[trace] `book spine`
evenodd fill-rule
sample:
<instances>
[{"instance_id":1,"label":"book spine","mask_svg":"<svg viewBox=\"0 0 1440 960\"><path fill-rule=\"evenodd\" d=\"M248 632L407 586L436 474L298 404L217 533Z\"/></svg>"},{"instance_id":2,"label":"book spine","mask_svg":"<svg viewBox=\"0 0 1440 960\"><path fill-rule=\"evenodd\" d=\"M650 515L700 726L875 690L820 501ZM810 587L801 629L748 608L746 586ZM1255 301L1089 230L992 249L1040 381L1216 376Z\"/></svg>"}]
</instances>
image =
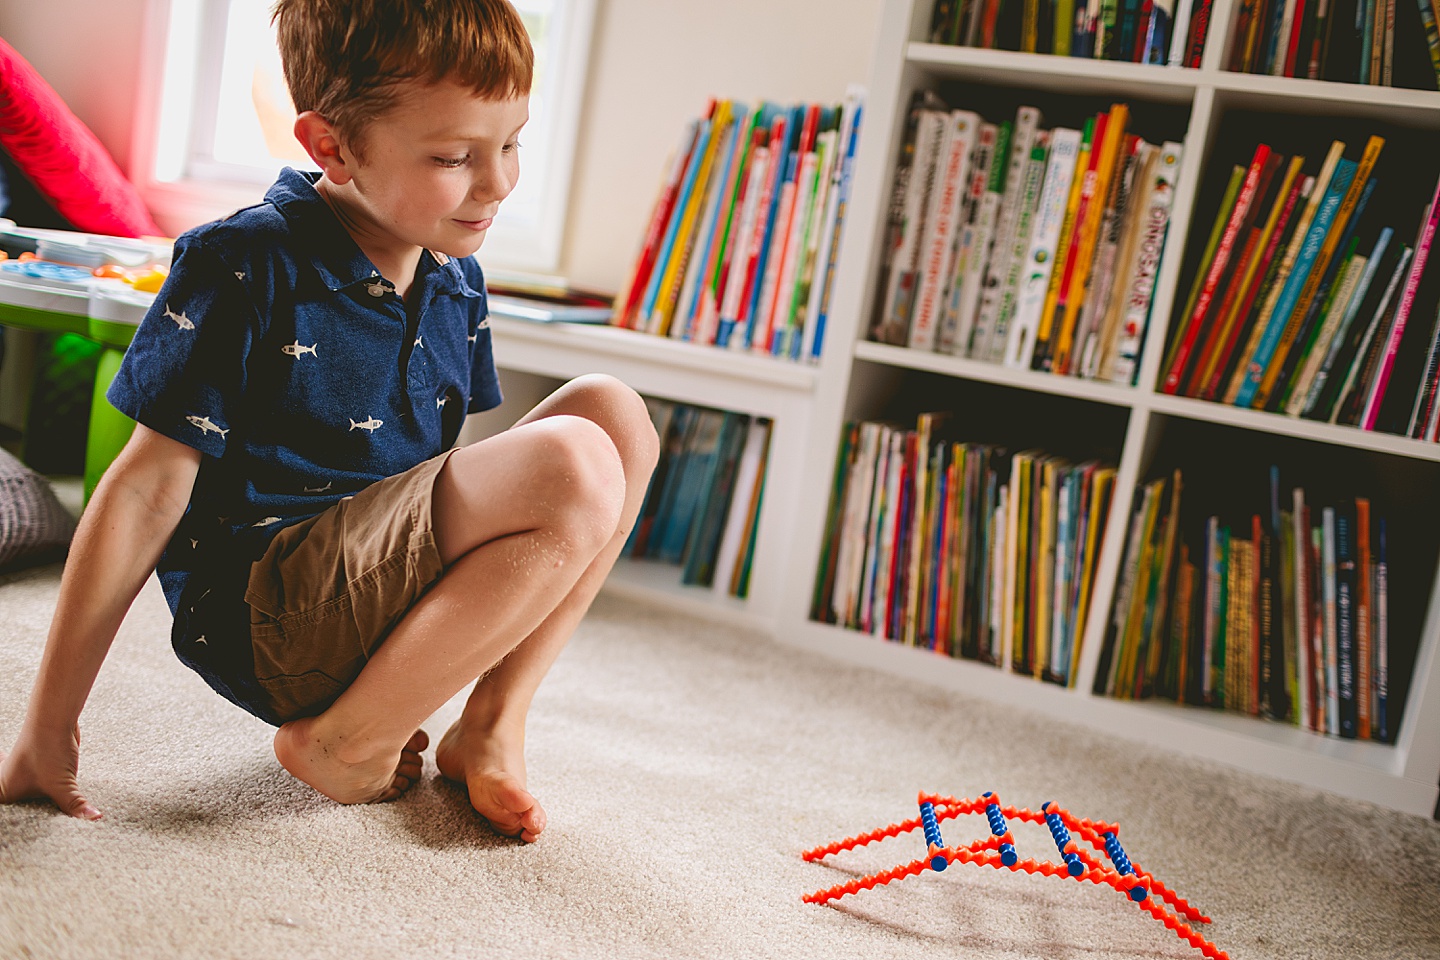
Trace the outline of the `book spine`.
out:
<instances>
[{"instance_id":1,"label":"book spine","mask_svg":"<svg viewBox=\"0 0 1440 960\"><path fill-rule=\"evenodd\" d=\"M1175 360L1181 350L1191 351L1199 331L1189 322L1223 235L1246 174L1246 169L1239 165L1233 165L1226 187L1212 224L1184 309L1175 315L1182 320L1173 329L1161 369L1167 372L1176 367Z\"/></svg>"},{"instance_id":2,"label":"book spine","mask_svg":"<svg viewBox=\"0 0 1440 960\"><path fill-rule=\"evenodd\" d=\"M1042 188L1050 150L1050 133L1042 130L1037 135L1025 173L1019 212L1013 233L1012 246L999 297L998 324L994 331L989 359L998 362L1008 362L1022 348L1021 335L1016 329L1021 319L1018 315L1022 288L1033 272L1029 255L1035 232L1035 222L1042 197Z\"/></svg>"},{"instance_id":3,"label":"book spine","mask_svg":"<svg viewBox=\"0 0 1440 960\"><path fill-rule=\"evenodd\" d=\"M977 130L966 190L963 196L961 214L958 222L936 347L941 353L964 355L968 352L970 324L974 315L967 307L970 297L972 266L976 259L981 210L989 181L991 168L999 133L999 126L981 121Z\"/></svg>"},{"instance_id":4,"label":"book spine","mask_svg":"<svg viewBox=\"0 0 1440 960\"><path fill-rule=\"evenodd\" d=\"M951 266L949 259L967 185L967 174L974 133L979 121L978 114L956 110L949 117L942 168L939 172L939 188L934 194L922 260L922 279L909 338L910 348L932 351L936 345L938 324L945 282Z\"/></svg>"},{"instance_id":5,"label":"book spine","mask_svg":"<svg viewBox=\"0 0 1440 960\"><path fill-rule=\"evenodd\" d=\"M1339 582L1337 578L1339 563L1337 548L1337 518L1334 508L1327 507L1322 510L1322 563L1324 618L1324 689L1326 722L1324 732L1339 736L1339 684L1338 680L1339 660Z\"/></svg>"},{"instance_id":6,"label":"book spine","mask_svg":"<svg viewBox=\"0 0 1440 960\"><path fill-rule=\"evenodd\" d=\"M1357 423L1384 344L1388 337L1389 324L1393 317L1392 303L1413 256L1413 248L1407 245L1403 249L1380 300L1360 342L1329 418L1332 423Z\"/></svg>"},{"instance_id":7,"label":"book spine","mask_svg":"<svg viewBox=\"0 0 1440 960\"><path fill-rule=\"evenodd\" d=\"M934 181L936 154L945 125L945 115L935 108L922 110L917 126L913 164L909 175L899 245L891 259L891 271L883 305L882 342L902 345L906 343L915 296L916 275L927 203Z\"/></svg>"},{"instance_id":8,"label":"book spine","mask_svg":"<svg viewBox=\"0 0 1440 960\"><path fill-rule=\"evenodd\" d=\"M762 195L769 180L770 150L762 130L757 130L752 148L752 156L749 166L747 182L743 188L743 204L737 229L737 240L727 274L726 287L717 328L716 345L727 348L734 336L742 308L754 279L756 227L761 215Z\"/></svg>"},{"instance_id":9,"label":"book spine","mask_svg":"<svg viewBox=\"0 0 1440 960\"><path fill-rule=\"evenodd\" d=\"M1406 325L1440 219L1440 181L1438 181L1414 255L1374 387L1370 392L1360 425L1366 430L1374 430Z\"/></svg>"},{"instance_id":10,"label":"book spine","mask_svg":"<svg viewBox=\"0 0 1440 960\"><path fill-rule=\"evenodd\" d=\"M656 260L662 248L662 240L670 220L683 175L693 151L701 122L696 118L687 123L680 145L672 155L634 269L625 291L615 302L620 305L615 314L615 324L628 327L637 326L639 308L649 284Z\"/></svg>"},{"instance_id":11,"label":"book spine","mask_svg":"<svg viewBox=\"0 0 1440 960\"><path fill-rule=\"evenodd\" d=\"M1051 131L1048 165L1034 228L1024 260L1025 270L1004 359L1006 366L1028 369L1034 356L1035 337L1049 284L1081 142L1081 131L1067 128L1058 128Z\"/></svg>"},{"instance_id":12,"label":"book spine","mask_svg":"<svg viewBox=\"0 0 1440 960\"><path fill-rule=\"evenodd\" d=\"M782 280L794 230L794 217L798 204L798 184L800 173L800 155L792 149L785 161L785 172L774 207L765 245L767 252L763 259L763 273L759 286L759 295L753 303L748 340L749 348L756 353L767 354L772 353L772 336L777 328L776 313L781 294Z\"/></svg>"},{"instance_id":13,"label":"book spine","mask_svg":"<svg viewBox=\"0 0 1440 960\"><path fill-rule=\"evenodd\" d=\"M1337 166L1342 158L1344 143L1333 141L1319 173L1310 184L1307 202L1283 255L1253 330L1253 343L1247 346L1241 364L1225 394L1224 402L1240 405L1238 399L1242 391L1248 389L1250 397L1258 386L1270 354L1278 342L1287 318L1279 315L1279 301L1293 289L1290 280L1302 250L1310 239L1311 228L1323 201L1332 195L1329 189ZM1263 352L1264 359L1256 362Z\"/></svg>"},{"instance_id":14,"label":"book spine","mask_svg":"<svg viewBox=\"0 0 1440 960\"><path fill-rule=\"evenodd\" d=\"M1370 546L1371 538L1370 501L1366 498L1358 497L1354 499L1355 527L1356 591L1354 644L1355 664L1356 739L1371 739L1373 705L1372 701L1373 617L1373 564Z\"/></svg>"},{"instance_id":15,"label":"book spine","mask_svg":"<svg viewBox=\"0 0 1440 960\"><path fill-rule=\"evenodd\" d=\"M1116 319L1110 305L1118 300L1115 288L1116 259L1120 254L1121 232L1129 217L1129 206L1136 198L1132 195L1138 168L1143 166L1148 146L1137 135L1129 134L1121 148L1121 156L1113 167L1111 184L1107 191L1108 200L1098 230L1090 275L1086 281L1081 312L1075 338L1077 359L1071 370L1078 376L1093 379L1098 375L1104 339L1112 333Z\"/></svg>"},{"instance_id":16,"label":"book spine","mask_svg":"<svg viewBox=\"0 0 1440 960\"><path fill-rule=\"evenodd\" d=\"M842 141L845 145L838 183L835 187L835 211L827 237L827 250L824 279L821 289L819 310L816 314L814 338L808 356L811 362L818 362L823 350L824 338L831 305L831 301L851 189L853 184L854 161L863 114L863 91L854 87L847 99L844 115L849 117L848 125L842 121Z\"/></svg>"},{"instance_id":17,"label":"book spine","mask_svg":"<svg viewBox=\"0 0 1440 960\"><path fill-rule=\"evenodd\" d=\"M663 336L669 334L669 326L677 306L681 288L695 240L695 225L699 218L710 187L710 176L717 150L730 121L730 101L720 101L697 148L698 162L694 168L694 176L682 191L683 199L679 209L680 215L675 222L676 229L668 239L668 255L655 298L651 301L646 322L647 332Z\"/></svg>"},{"instance_id":18,"label":"book spine","mask_svg":"<svg viewBox=\"0 0 1440 960\"><path fill-rule=\"evenodd\" d=\"M1342 160L1337 168L1332 189L1342 182L1344 186L1342 198L1332 220L1326 226L1326 233L1312 265L1305 270L1307 276L1268 369L1256 394L1254 407L1266 408L1270 395L1285 374L1288 355L1310 316L1312 303L1328 282L1331 262L1337 249L1347 242L1353 225L1352 220L1361 214L1374 188L1371 173L1385 142L1383 138L1371 136L1368 141L1360 163L1350 172L1350 161ZM1318 218L1323 220L1324 206Z\"/></svg>"},{"instance_id":19,"label":"book spine","mask_svg":"<svg viewBox=\"0 0 1440 960\"><path fill-rule=\"evenodd\" d=\"M1389 645L1388 628L1388 576L1386 519L1381 518L1378 523L1378 547L1376 565L1375 612L1375 651L1374 738L1382 742L1390 742L1393 735L1389 717L1388 690Z\"/></svg>"},{"instance_id":20,"label":"book spine","mask_svg":"<svg viewBox=\"0 0 1440 960\"><path fill-rule=\"evenodd\" d=\"M1205 325L1211 302L1223 277L1238 236L1255 200L1263 170L1270 155L1270 148L1264 144L1259 144L1244 177L1197 298L1185 322L1184 338L1180 343L1162 386L1163 392L1174 395L1179 392L1191 353Z\"/></svg>"},{"instance_id":21,"label":"book spine","mask_svg":"<svg viewBox=\"0 0 1440 960\"><path fill-rule=\"evenodd\" d=\"M1175 10L1166 64L1171 67L1180 67L1186 54L1186 41L1194 0L1179 0Z\"/></svg>"},{"instance_id":22,"label":"book spine","mask_svg":"<svg viewBox=\"0 0 1440 960\"><path fill-rule=\"evenodd\" d=\"M1327 382L1334 372L1333 367L1343 349L1351 328L1362 307L1393 233L1392 227L1383 228L1370 255L1341 320L1312 383L1301 412L1302 416L1309 417L1316 411Z\"/></svg>"},{"instance_id":23,"label":"book spine","mask_svg":"<svg viewBox=\"0 0 1440 960\"><path fill-rule=\"evenodd\" d=\"M741 306L741 314L737 319L737 329L743 333L738 339L732 338L728 348L735 350L754 348L757 344L757 335L765 331L767 299L767 279L772 276L772 265L782 257L781 245L776 243L777 223L782 233L786 222L781 218L788 184L792 185L798 159L793 144L798 141L798 107L777 117L771 129L770 142L771 170L762 195L757 224L756 242L752 246L751 287Z\"/></svg>"},{"instance_id":24,"label":"book spine","mask_svg":"<svg viewBox=\"0 0 1440 960\"><path fill-rule=\"evenodd\" d=\"M1179 142L1167 141L1161 145L1151 184L1151 192L1137 224L1139 230L1132 265L1122 276L1129 277L1124 299L1114 363L1107 377L1114 383L1133 384L1148 328L1159 267L1166 245L1175 189L1183 148Z\"/></svg>"},{"instance_id":25,"label":"book spine","mask_svg":"<svg viewBox=\"0 0 1440 960\"><path fill-rule=\"evenodd\" d=\"M1060 293L1065 281L1065 276L1084 180L1084 172L1089 169L1091 156L1097 147L1096 130L1103 130L1104 114L1087 120L1082 131L1081 144L1066 204L1066 210L1056 247L1056 260L1053 264L1039 323L1036 333L1036 344L1031 369L1046 371L1052 370L1055 341L1056 317Z\"/></svg>"},{"instance_id":26,"label":"book spine","mask_svg":"<svg viewBox=\"0 0 1440 960\"><path fill-rule=\"evenodd\" d=\"M1243 270L1228 315L1222 315L1221 327L1211 355L1201 361L1199 375L1193 385L1193 394L1208 400L1214 400L1224 384L1225 376L1239 341L1246 336L1254 305L1269 276L1270 269L1304 189L1303 181L1299 174L1303 158L1293 157L1279 188L1269 215L1257 238L1258 255L1252 257Z\"/></svg>"},{"instance_id":27,"label":"book spine","mask_svg":"<svg viewBox=\"0 0 1440 960\"><path fill-rule=\"evenodd\" d=\"M984 332L983 339L978 339L971 354L981 360L999 359L997 351L1003 352L1005 329L1008 319L1002 311L1002 295L1014 250L1016 235L1022 208L1026 205L1027 171L1031 164L1031 152L1039 127L1040 111L1034 107L1022 106L1016 112L993 241L984 277L976 329Z\"/></svg>"},{"instance_id":28,"label":"book spine","mask_svg":"<svg viewBox=\"0 0 1440 960\"><path fill-rule=\"evenodd\" d=\"M1289 272L1256 351L1249 360L1245 377L1234 401L1235 406L1250 407L1256 404L1257 395L1270 368L1270 363L1280 345L1303 288L1318 257L1320 249L1357 167L1353 161L1341 159L1337 164L1329 185L1310 225L1293 266Z\"/></svg>"},{"instance_id":29,"label":"book spine","mask_svg":"<svg viewBox=\"0 0 1440 960\"><path fill-rule=\"evenodd\" d=\"M1073 270L1061 290L1061 300L1057 302L1057 310L1061 311L1057 342L1052 361L1054 370L1062 374L1072 373L1077 361L1075 334L1085 298L1086 285L1090 282L1100 229L1112 186L1112 177L1117 162L1123 162L1120 156L1129 117L1128 107L1121 102L1111 105L1100 142L1099 157L1084 179L1067 271Z\"/></svg>"},{"instance_id":30,"label":"book spine","mask_svg":"<svg viewBox=\"0 0 1440 960\"><path fill-rule=\"evenodd\" d=\"M1335 519L1336 609L1336 668L1339 736L1349 739L1355 738L1357 731L1357 708L1355 684L1355 656L1357 571L1355 553L1353 504L1336 510Z\"/></svg>"},{"instance_id":31,"label":"book spine","mask_svg":"<svg viewBox=\"0 0 1440 960\"><path fill-rule=\"evenodd\" d=\"M1324 314L1324 323L1301 369L1294 388L1285 404L1285 412L1291 416L1300 416L1305 407L1313 385L1325 360L1338 337L1344 337L1341 328L1368 264L1368 258L1352 253L1340 278L1332 300Z\"/></svg>"}]
</instances>

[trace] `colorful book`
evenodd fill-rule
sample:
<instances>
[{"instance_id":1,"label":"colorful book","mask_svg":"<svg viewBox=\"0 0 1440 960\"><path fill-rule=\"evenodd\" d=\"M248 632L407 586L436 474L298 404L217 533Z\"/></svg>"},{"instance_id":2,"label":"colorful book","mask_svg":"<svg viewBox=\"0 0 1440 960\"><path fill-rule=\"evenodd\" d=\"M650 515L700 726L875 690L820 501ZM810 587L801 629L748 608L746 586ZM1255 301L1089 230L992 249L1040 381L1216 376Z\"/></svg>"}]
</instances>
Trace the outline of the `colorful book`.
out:
<instances>
[{"instance_id":1,"label":"colorful book","mask_svg":"<svg viewBox=\"0 0 1440 960\"><path fill-rule=\"evenodd\" d=\"M1391 327L1378 373L1373 387L1369 393L1360 424L1363 429L1374 430L1408 319L1437 228L1440 224L1440 181L1438 181L1429 206L1397 309L1395 320Z\"/></svg>"},{"instance_id":2,"label":"colorful book","mask_svg":"<svg viewBox=\"0 0 1440 960\"><path fill-rule=\"evenodd\" d=\"M1320 252L1357 169L1356 162L1340 158L1298 253L1267 321L1259 344L1247 363L1244 378L1233 402L1235 406L1250 407L1263 403L1262 385L1271 371L1271 362L1281 345L1287 329L1292 329L1290 321L1305 285L1316 265Z\"/></svg>"}]
</instances>

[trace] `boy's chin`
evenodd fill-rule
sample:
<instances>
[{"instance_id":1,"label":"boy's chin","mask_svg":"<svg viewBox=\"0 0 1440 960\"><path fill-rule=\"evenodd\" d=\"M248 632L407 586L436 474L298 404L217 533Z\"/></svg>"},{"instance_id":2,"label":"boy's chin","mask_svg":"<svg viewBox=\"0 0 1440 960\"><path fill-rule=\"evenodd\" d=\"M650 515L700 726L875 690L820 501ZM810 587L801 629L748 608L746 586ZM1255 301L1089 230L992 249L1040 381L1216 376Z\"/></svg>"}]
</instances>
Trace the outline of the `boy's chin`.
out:
<instances>
[{"instance_id":1,"label":"boy's chin","mask_svg":"<svg viewBox=\"0 0 1440 960\"><path fill-rule=\"evenodd\" d=\"M442 253L452 258L463 258L471 256L478 252L483 244L486 233L482 232L476 236L458 240L448 240L444 243L431 247L434 251Z\"/></svg>"}]
</instances>

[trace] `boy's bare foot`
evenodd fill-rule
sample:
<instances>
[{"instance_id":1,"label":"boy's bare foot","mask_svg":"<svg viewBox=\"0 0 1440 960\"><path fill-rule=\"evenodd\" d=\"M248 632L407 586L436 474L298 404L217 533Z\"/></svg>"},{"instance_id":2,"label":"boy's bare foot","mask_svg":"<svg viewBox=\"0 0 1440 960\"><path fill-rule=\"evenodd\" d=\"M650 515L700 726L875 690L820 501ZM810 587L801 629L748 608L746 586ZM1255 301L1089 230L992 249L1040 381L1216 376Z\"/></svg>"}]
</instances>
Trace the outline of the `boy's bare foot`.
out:
<instances>
[{"instance_id":1,"label":"boy's bare foot","mask_svg":"<svg viewBox=\"0 0 1440 960\"><path fill-rule=\"evenodd\" d=\"M362 762L348 762L335 755L332 745L316 735L316 718L303 718L283 724L276 733L274 743L275 756L286 770L324 795L342 804L385 802L397 799L419 779L423 763L419 753L428 746L429 738L423 730L417 730L402 749L398 757L381 755Z\"/></svg>"},{"instance_id":2,"label":"boy's bare foot","mask_svg":"<svg viewBox=\"0 0 1440 960\"><path fill-rule=\"evenodd\" d=\"M545 828L546 816L542 807L525 788L523 748L512 745L493 733L475 733L462 728L463 720L455 723L442 738L436 749L436 765L446 778L465 785L472 805L498 833L533 843Z\"/></svg>"}]
</instances>

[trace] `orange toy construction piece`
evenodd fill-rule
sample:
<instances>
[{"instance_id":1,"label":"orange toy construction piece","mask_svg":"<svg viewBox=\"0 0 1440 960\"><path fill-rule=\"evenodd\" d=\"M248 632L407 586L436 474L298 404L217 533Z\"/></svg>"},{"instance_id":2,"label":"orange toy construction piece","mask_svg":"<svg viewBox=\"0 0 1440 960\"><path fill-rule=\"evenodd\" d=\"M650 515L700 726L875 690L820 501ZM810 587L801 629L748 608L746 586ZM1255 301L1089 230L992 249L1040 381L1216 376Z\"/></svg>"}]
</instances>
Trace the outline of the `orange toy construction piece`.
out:
<instances>
[{"instance_id":1,"label":"orange toy construction piece","mask_svg":"<svg viewBox=\"0 0 1440 960\"><path fill-rule=\"evenodd\" d=\"M804 902L822 904L929 870L942 871L954 862L971 863L1110 886L1211 960L1229 960L1228 955L1198 933L1189 923L1210 923L1208 918L1129 859L1119 842L1119 825L1077 818L1051 801L1038 811L1001 805L998 795L989 791L977 799L960 799L921 792L918 797L920 817L803 852L803 859L811 862L922 828L928 846L924 858L804 896ZM1006 818L1048 827L1064 864L1019 858ZM939 822L975 812L986 816L992 835L963 847L945 846L940 833ZM1074 841L1073 832L1095 849L1092 853ZM1103 855L1111 865L1100 862Z\"/></svg>"}]
</instances>

